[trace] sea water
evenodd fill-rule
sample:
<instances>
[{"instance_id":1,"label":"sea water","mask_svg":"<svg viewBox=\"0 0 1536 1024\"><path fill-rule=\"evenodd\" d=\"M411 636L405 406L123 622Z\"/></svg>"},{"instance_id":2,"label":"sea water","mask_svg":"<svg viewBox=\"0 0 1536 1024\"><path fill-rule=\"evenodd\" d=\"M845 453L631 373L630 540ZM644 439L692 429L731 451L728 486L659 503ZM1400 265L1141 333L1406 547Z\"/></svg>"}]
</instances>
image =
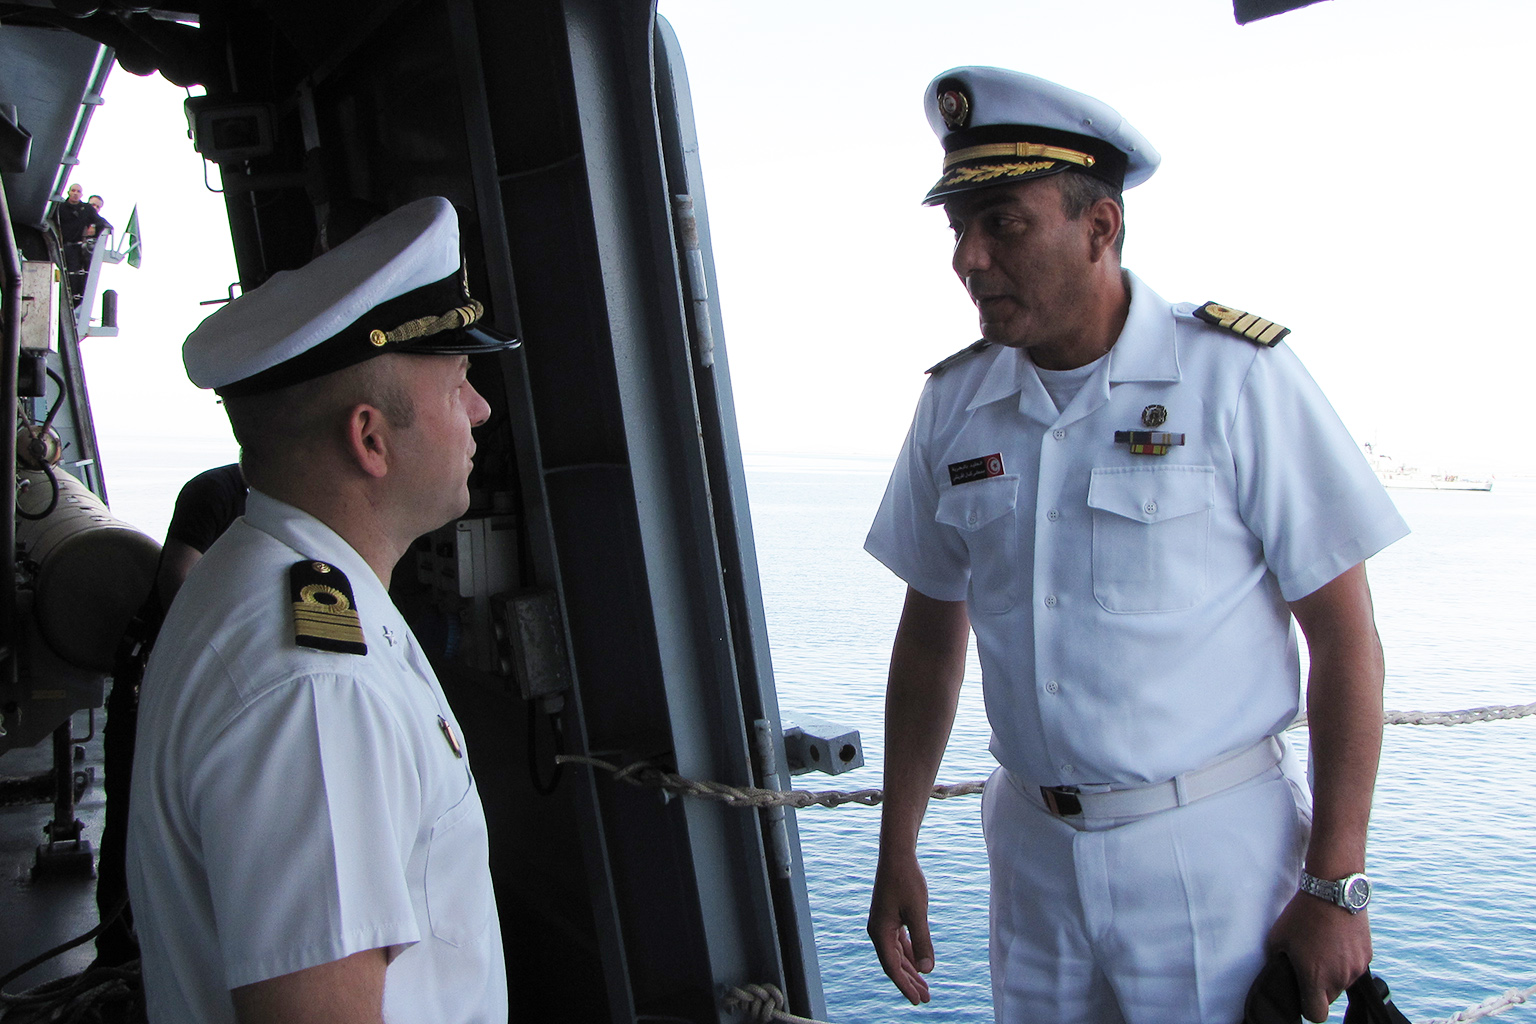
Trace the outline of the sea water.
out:
<instances>
[{"instance_id":1,"label":"sea water","mask_svg":"<svg viewBox=\"0 0 1536 1024\"><path fill-rule=\"evenodd\" d=\"M1414 1022L1443 1017L1506 991L1536 984L1536 840L1529 823L1536 786L1536 718L1450 727L1390 726L1386 731L1370 839L1369 869L1377 888L1371 909L1376 971L1390 981L1397 1002ZM838 777L801 775L797 789L859 789L881 785L884 680L905 586L861 549L890 468L890 459L760 454L747 456L747 477L780 707L859 728L867 766ZM1393 498L1415 532L1370 561L1368 566L1387 663L1387 707L1438 711L1536 702L1536 535L1536 480L1499 480L1491 493L1393 491ZM844 1024L916 1021L990 1022L987 956L987 879L977 796L932 803L920 837L937 961L930 1005L912 1009L885 978L863 931L878 839L878 807L811 808L797 812L829 1022ZM181 483L199 471L234 459L233 442L103 436L103 460L114 513L161 537ZM939 781L983 779L993 768L974 651ZM1536 1010L1518 1006L1500 1020L1536 1022Z\"/></svg>"},{"instance_id":2,"label":"sea water","mask_svg":"<svg viewBox=\"0 0 1536 1024\"><path fill-rule=\"evenodd\" d=\"M1386 729L1367 858L1376 888L1371 913L1376 971L1390 982L1396 1002L1414 1022L1447 1016L1512 988L1536 985L1536 837L1529 824L1536 790L1536 718L1454 726L1391 726ZM889 474L890 460L758 455L748 457L748 479L775 673L783 711L815 714L861 729L867 767L836 777L801 775L796 788L860 788L880 786L884 682L905 586L860 548ZM1536 480L1500 480L1492 492L1392 491L1393 498L1414 532L1367 563L1387 664L1386 703L1390 709L1439 711L1536 702L1536 534ZM976 796L930 804L918 851L928 879L936 960L930 1005L910 1008L883 975L863 930L878 842L878 808L802 809L798 818L830 1021L846 1024L918 1021L991 1021L987 959L987 877ZM938 780L951 783L985 777L992 769L978 667L972 650L956 724ZM1536 1012L1520 1006L1501 1020L1536 1020ZM1305 730L1291 733L1305 752Z\"/></svg>"}]
</instances>

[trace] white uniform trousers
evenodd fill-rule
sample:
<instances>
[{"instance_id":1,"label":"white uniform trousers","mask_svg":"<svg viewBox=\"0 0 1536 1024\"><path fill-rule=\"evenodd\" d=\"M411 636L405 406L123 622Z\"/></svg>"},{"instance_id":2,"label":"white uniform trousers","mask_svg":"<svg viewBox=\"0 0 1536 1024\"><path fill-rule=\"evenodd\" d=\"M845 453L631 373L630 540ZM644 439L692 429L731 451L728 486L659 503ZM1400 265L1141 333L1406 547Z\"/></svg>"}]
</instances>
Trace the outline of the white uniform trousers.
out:
<instances>
[{"instance_id":1,"label":"white uniform trousers","mask_svg":"<svg viewBox=\"0 0 1536 1024\"><path fill-rule=\"evenodd\" d=\"M991 873L991 966L996 1024L1236 1024L1241 1021L1245 996L1264 961L1263 943L1269 928L1296 891L1310 829L1310 806L1294 756L1288 749L1282 764L1241 785L1184 806L1134 818L1091 820L1058 818L1047 810L1037 788L1032 791L1001 767L993 774L984 794L982 815Z\"/></svg>"}]
</instances>

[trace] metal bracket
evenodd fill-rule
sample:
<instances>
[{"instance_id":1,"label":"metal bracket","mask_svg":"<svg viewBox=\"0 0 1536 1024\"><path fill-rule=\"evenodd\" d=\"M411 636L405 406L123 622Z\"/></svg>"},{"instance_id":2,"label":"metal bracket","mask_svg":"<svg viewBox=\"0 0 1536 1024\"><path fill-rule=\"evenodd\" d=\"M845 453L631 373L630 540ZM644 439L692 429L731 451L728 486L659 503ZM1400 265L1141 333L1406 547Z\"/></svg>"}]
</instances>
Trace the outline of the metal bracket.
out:
<instances>
[{"instance_id":1,"label":"metal bracket","mask_svg":"<svg viewBox=\"0 0 1536 1024\"><path fill-rule=\"evenodd\" d=\"M859 730L811 715L786 716L784 736L786 758L790 772L797 775L813 771L820 771L830 775L836 775L865 765Z\"/></svg>"}]
</instances>

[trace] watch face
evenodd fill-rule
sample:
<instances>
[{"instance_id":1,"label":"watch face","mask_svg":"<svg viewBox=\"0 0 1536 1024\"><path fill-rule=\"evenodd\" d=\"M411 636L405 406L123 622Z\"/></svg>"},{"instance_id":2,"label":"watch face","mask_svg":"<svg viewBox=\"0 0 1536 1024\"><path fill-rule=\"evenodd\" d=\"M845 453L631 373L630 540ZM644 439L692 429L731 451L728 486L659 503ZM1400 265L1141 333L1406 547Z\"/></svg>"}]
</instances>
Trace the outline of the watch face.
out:
<instances>
[{"instance_id":1,"label":"watch face","mask_svg":"<svg viewBox=\"0 0 1536 1024\"><path fill-rule=\"evenodd\" d=\"M1371 891L1371 886L1369 881L1366 877L1358 875L1348 880L1343 895L1343 904L1348 910L1357 911L1363 909L1369 902Z\"/></svg>"}]
</instances>

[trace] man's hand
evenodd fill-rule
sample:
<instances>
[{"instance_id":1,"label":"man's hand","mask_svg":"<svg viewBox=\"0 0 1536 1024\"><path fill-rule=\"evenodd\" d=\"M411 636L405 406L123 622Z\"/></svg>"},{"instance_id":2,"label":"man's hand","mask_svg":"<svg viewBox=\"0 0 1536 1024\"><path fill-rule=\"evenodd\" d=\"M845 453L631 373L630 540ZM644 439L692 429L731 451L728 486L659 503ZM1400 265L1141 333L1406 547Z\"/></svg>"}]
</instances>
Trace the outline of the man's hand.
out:
<instances>
[{"instance_id":1,"label":"man's hand","mask_svg":"<svg viewBox=\"0 0 1536 1024\"><path fill-rule=\"evenodd\" d=\"M886 749L880 847L867 930L885 972L914 1005L929 1001L929 989L924 975L933 969L934 959L928 924L928 890L916 853L920 827L954 718L962 684L969 629L965 602L934 600L909 587L894 645L886 701Z\"/></svg>"},{"instance_id":2,"label":"man's hand","mask_svg":"<svg viewBox=\"0 0 1536 1024\"><path fill-rule=\"evenodd\" d=\"M1367 831L1382 734L1383 657L1375 626L1364 564L1351 568L1312 593L1289 604L1307 640L1311 660L1307 699L1311 760L1315 773L1313 822L1305 869L1319 878L1336 879L1364 870ZM1309 894L1296 893L1271 930L1267 945L1287 952L1298 978L1304 1015L1311 1021L1325 1021L1329 1003L1368 968L1372 952L1367 913L1353 914Z\"/></svg>"},{"instance_id":3,"label":"man's hand","mask_svg":"<svg viewBox=\"0 0 1536 1024\"><path fill-rule=\"evenodd\" d=\"M867 929L883 969L907 999L915 1005L928 1002L931 995L924 975L933 971L934 957L928 922L928 895L926 881L915 857L882 857L877 868Z\"/></svg>"},{"instance_id":4,"label":"man's hand","mask_svg":"<svg viewBox=\"0 0 1536 1024\"><path fill-rule=\"evenodd\" d=\"M1305 893L1296 893L1269 932L1266 947L1286 953L1296 974L1304 1017L1311 1021L1320 1022L1327 1020L1331 1003L1368 968L1373 956L1367 911L1352 915L1345 910Z\"/></svg>"}]
</instances>

